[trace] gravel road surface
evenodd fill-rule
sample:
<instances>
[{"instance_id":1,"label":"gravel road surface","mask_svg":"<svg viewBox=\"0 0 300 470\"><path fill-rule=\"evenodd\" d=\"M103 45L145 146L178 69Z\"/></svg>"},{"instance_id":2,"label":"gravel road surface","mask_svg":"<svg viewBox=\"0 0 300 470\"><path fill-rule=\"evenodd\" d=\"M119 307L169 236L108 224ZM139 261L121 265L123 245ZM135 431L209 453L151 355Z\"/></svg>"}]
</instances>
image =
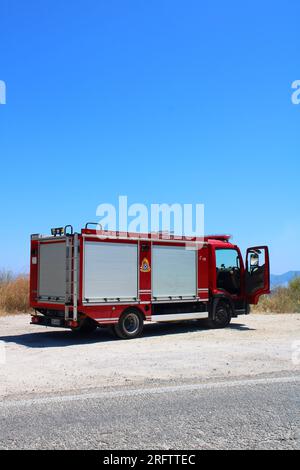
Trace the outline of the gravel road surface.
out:
<instances>
[{"instance_id":1,"label":"gravel road surface","mask_svg":"<svg viewBox=\"0 0 300 470\"><path fill-rule=\"evenodd\" d=\"M144 337L128 341L114 340L107 329L99 330L89 338L79 338L67 331L28 325L28 316L0 317L0 449L33 448L130 449L135 448L160 449L261 448L300 449L300 315L253 315L234 319L231 326L224 330L206 330L201 323L156 325L146 325Z\"/></svg>"}]
</instances>

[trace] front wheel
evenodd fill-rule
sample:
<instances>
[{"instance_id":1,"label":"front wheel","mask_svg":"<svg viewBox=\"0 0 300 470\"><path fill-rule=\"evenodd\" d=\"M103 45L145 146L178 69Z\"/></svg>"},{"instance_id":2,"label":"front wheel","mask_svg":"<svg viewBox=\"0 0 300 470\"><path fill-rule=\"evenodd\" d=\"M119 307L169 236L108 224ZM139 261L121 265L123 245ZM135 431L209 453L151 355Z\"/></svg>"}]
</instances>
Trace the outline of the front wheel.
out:
<instances>
[{"instance_id":1,"label":"front wheel","mask_svg":"<svg viewBox=\"0 0 300 470\"><path fill-rule=\"evenodd\" d=\"M229 305L225 302L219 302L216 308L215 315L214 319L209 319L208 324L210 328L219 329L227 327L230 323L231 319L231 311Z\"/></svg>"},{"instance_id":2,"label":"front wheel","mask_svg":"<svg viewBox=\"0 0 300 470\"><path fill-rule=\"evenodd\" d=\"M137 311L128 311L123 314L120 318L118 324L114 325L113 329L116 336L122 339L130 339L135 338L141 335L144 326L144 322L141 314Z\"/></svg>"}]
</instances>

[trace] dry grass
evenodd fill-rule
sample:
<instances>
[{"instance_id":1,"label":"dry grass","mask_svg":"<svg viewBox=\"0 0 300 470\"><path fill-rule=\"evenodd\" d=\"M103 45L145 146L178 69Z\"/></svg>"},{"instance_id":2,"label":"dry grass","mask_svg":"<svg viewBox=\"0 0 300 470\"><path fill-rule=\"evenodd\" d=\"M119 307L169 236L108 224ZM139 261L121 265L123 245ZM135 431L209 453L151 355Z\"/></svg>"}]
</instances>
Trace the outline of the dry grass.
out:
<instances>
[{"instance_id":1,"label":"dry grass","mask_svg":"<svg viewBox=\"0 0 300 470\"><path fill-rule=\"evenodd\" d=\"M288 287L280 287L274 290L271 295L261 297L259 303L253 310L254 312L271 313L300 313L300 278L296 278L291 281Z\"/></svg>"},{"instance_id":2,"label":"dry grass","mask_svg":"<svg viewBox=\"0 0 300 470\"><path fill-rule=\"evenodd\" d=\"M8 314L25 313L30 311L29 302L29 279L27 275L23 275L13 276L13 274L9 272L2 271L0 274L0 316Z\"/></svg>"}]
</instances>

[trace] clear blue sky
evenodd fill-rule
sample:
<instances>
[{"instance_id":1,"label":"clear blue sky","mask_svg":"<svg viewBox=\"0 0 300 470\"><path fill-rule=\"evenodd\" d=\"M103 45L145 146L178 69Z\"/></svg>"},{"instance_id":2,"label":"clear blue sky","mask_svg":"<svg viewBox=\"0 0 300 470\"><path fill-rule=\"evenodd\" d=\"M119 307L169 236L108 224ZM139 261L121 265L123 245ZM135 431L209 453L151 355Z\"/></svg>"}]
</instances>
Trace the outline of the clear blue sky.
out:
<instances>
[{"instance_id":1,"label":"clear blue sky","mask_svg":"<svg viewBox=\"0 0 300 470\"><path fill-rule=\"evenodd\" d=\"M0 0L1 21L0 36L0 78L7 84L7 104L0 106L1 203L0 266L18 271L27 269L30 232L48 233L50 227L73 223L78 230L87 220L95 220L96 206L103 202L116 203L118 195L128 195L130 203L204 203L206 211L206 232L230 232L242 247L263 243L271 245L272 272L277 273L300 268L299 172L300 168L300 107L291 104L291 83L300 77L300 4L298 0L280 1L234 1L122 0L32 1Z\"/></svg>"}]
</instances>

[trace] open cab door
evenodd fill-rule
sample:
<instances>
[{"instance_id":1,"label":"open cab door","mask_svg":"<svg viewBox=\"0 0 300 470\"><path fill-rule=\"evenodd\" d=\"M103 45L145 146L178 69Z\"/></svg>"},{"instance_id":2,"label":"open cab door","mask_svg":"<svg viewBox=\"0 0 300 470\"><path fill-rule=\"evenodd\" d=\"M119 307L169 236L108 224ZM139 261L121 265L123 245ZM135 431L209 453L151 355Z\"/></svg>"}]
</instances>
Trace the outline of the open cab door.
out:
<instances>
[{"instance_id":1,"label":"open cab door","mask_svg":"<svg viewBox=\"0 0 300 470\"><path fill-rule=\"evenodd\" d=\"M270 279L269 256L269 252L268 247L264 246L254 247L248 248L246 258L245 286L246 296L246 301L250 304L257 304L260 296L266 294L270 294Z\"/></svg>"}]
</instances>

